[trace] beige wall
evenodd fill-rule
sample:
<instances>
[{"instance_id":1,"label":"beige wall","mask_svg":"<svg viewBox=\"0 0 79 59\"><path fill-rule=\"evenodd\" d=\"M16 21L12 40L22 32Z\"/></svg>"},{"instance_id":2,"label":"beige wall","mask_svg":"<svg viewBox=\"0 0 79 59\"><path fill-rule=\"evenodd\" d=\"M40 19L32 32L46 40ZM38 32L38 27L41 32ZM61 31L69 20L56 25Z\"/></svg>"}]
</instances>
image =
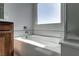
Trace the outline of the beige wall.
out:
<instances>
[{"instance_id":1,"label":"beige wall","mask_svg":"<svg viewBox=\"0 0 79 59\"><path fill-rule=\"evenodd\" d=\"M9 21L14 22L14 23L15 36L17 36L24 35L23 26L27 26L28 30L32 30L32 4L30 3L4 3L4 19L5 21Z\"/></svg>"}]
</instances>

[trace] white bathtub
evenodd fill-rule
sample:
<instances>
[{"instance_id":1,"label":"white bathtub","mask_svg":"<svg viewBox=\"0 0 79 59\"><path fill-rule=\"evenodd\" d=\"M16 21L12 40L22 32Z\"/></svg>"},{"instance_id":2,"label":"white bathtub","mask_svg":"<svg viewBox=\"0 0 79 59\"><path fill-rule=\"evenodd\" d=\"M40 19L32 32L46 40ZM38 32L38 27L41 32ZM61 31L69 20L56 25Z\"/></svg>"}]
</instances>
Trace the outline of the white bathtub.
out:
<instances>
[{"instance_id":1,"label":"white bathtub","mask_svg":"<svg viewBox=\"0 0 79 59\"><path fill-rule=\"evenodd\" d=\"M57 53L61 54L61 47L59 43L61 40L61 38L48 37L40 36L36 35L32 35L27 38L23 37L25 36L20 37L16 37L15 40L23 41L23 42L36 46L40 48L48 49L48 50L57 52ZM34 48L37 50L41 50L42 49ZM47 52L50 53L52 52ZM43 50L42 52L44 52Z\"/></svg>"}]
</instances>

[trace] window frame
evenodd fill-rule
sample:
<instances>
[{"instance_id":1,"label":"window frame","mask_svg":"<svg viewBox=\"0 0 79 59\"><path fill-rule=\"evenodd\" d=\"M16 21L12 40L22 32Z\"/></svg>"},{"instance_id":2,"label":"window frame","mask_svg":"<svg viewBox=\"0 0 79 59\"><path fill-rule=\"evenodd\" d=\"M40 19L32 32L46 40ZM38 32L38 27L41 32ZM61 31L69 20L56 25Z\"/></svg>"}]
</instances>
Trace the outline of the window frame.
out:
<instances>
[{"instance_id":1,"label":"window frame","mask_svg":"<svg viewBox=\"0 0 79 59\"><path fill-rule=\"evenodd\" d=\"M50 23L42 24L38 24L38 4L40 3L37 3L35 7L36 7L35 10L36 8L35 12L36 10L36 21L35 21L37 25L42 25L53 24L61 24L62 23L61 16L61 2L60 5L60 23Z\"/></svg>"}]
</instances>

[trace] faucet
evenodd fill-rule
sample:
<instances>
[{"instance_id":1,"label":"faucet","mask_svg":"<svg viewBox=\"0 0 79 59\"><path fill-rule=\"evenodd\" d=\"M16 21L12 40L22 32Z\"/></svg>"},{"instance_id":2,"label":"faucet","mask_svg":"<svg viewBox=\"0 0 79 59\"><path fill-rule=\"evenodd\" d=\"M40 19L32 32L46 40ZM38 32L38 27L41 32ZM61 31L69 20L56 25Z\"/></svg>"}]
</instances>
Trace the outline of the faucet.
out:
<instances>
[{"instance_id":1,"label":"faucet","mask_svg":"<svg viewBox=\"0 0 79 59\"><path fill-rule=\"evenodd\" d=\"M26 26L24 26L25 36L27 39L28 37L28 31Z\"/></svg>"}]
</instances>

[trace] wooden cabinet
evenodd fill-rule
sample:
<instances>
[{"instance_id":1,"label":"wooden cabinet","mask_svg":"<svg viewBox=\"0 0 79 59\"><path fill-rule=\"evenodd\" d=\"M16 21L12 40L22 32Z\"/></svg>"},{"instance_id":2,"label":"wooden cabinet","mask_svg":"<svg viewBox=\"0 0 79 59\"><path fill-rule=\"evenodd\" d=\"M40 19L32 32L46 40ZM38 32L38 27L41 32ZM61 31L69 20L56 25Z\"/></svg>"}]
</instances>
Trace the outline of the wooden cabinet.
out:
<instances>
[{"instance_id":1,"label":"wooden cabinet","mask_svg":"<svg viewBox=\"0 0 79 59\"><path fill-rule=\"evenodd\" d=\"M11 22L0 22L0 55L3 56L9 56L13 55L13 49L14 51L13 42L13 23Z\"/></svg>"}]
</instances>

